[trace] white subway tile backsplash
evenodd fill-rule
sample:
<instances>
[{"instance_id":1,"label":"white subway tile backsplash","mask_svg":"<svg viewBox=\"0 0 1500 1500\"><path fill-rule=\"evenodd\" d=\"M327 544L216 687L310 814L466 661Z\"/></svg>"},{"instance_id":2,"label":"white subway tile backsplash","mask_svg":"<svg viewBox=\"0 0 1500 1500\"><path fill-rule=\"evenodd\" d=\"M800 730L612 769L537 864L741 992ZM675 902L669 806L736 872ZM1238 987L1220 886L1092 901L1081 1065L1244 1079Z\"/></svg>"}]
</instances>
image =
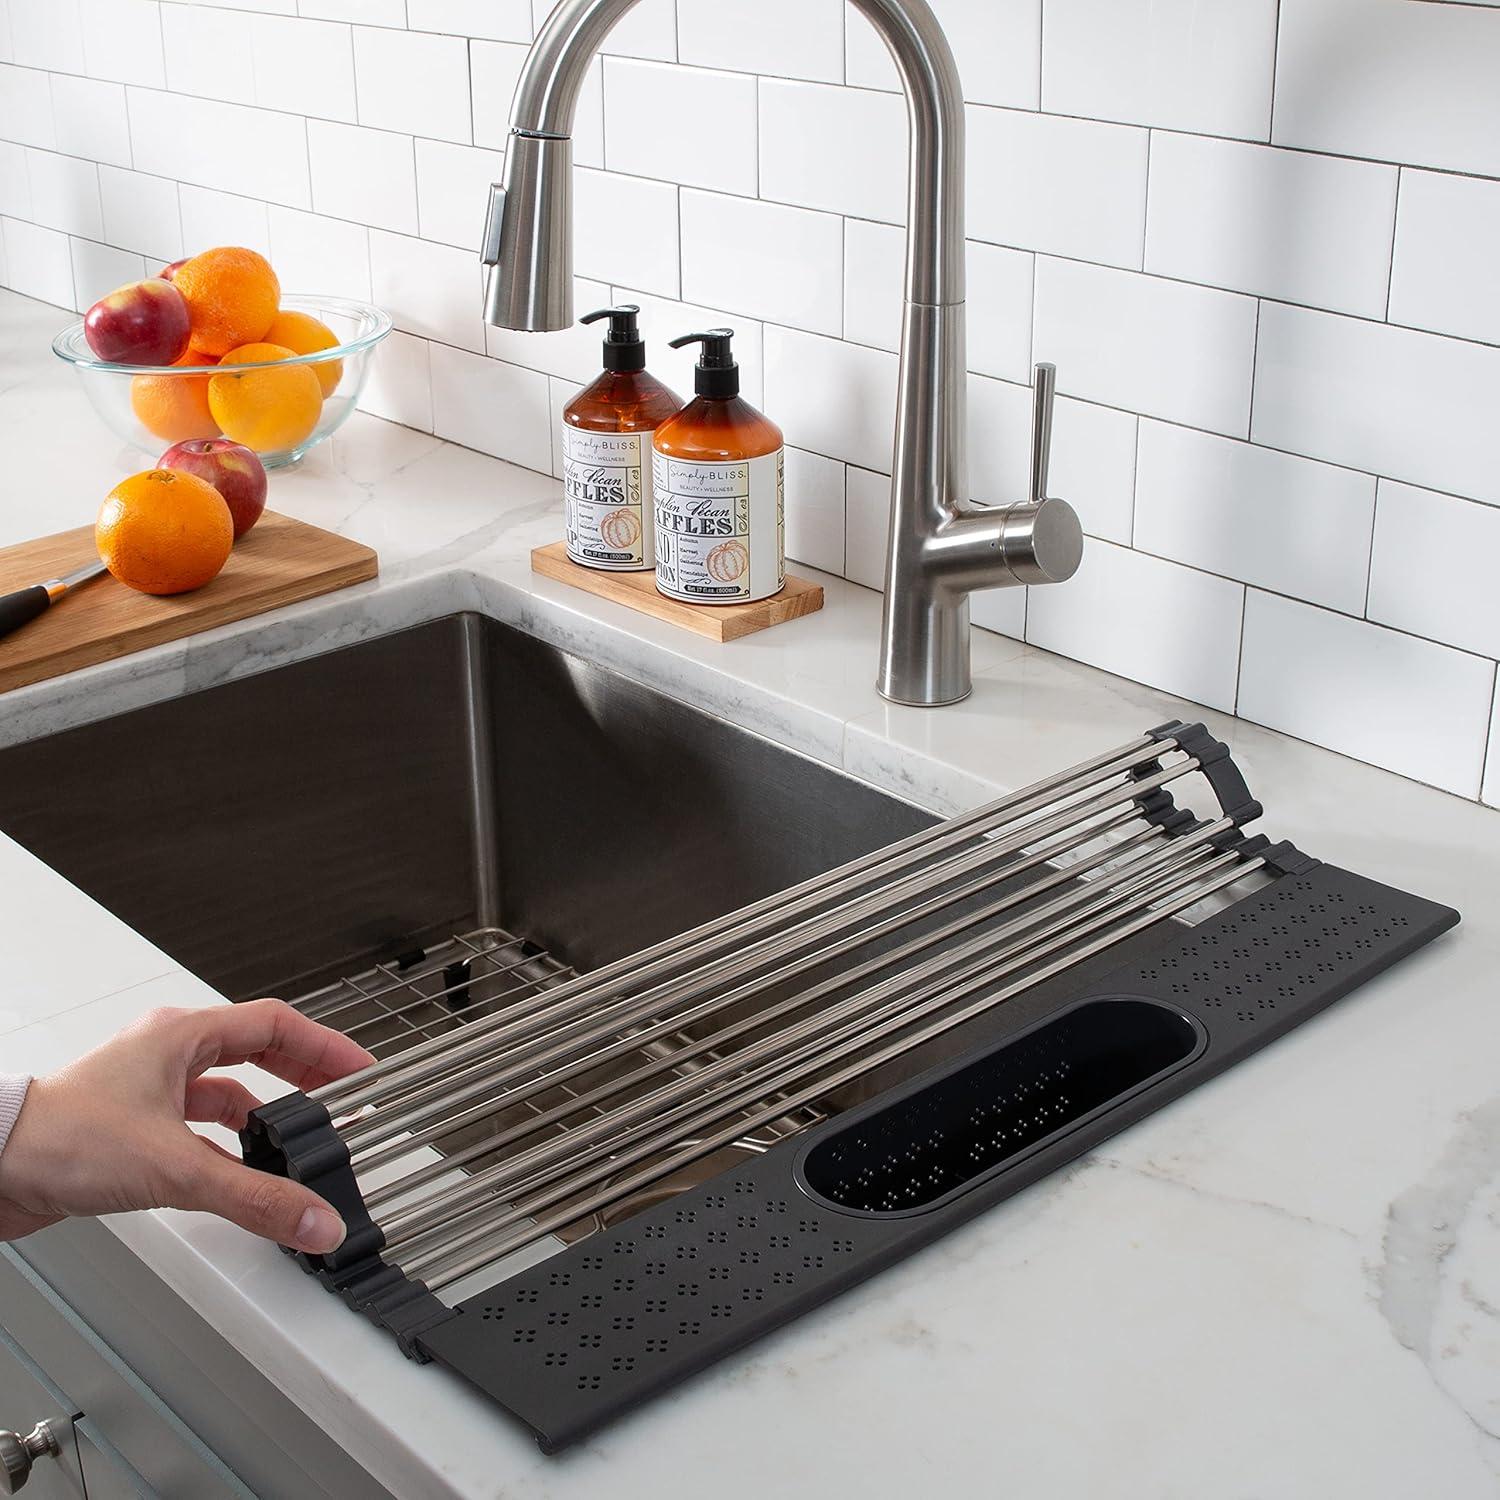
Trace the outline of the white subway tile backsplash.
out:
<instances>
[{"instance_id":1,"label":"white subway tile backsplash","mask_svg":"<svg viewBox=\"0 0 1500 1500\"><path fill-rule=\"evenodd\" d=\"M0 213L28 220L31 216L31 200L27 161L27 148L11 142L0 142Z\"/></svg>"},{"instance_id":2,"label":"white subway tile backsplash","mask_svg":"<svg viewBox=\"0 0 1500 1500\"><path fill-rule=\"evenodd\" d=\"M1500 503L1500 349L1268 302L1261 311L1252 438L1256 442L1431 487Z\"/></svg>"},{"instance_id":3,"label":"white subway tile backsplash","mask_svg":"<svg viewBox=\"0 0 1500 1500\"><path fill-rule=\"evenodd\" d=\"M1495 581L1500 564L1500 508L1384 480L1380 481L1369 585L1368 615L1371 620L1490 657L1500 657L1500 594Z\"/></svg>"},{"instance_id":4,"label":"white subway tile backsplash","mask_svg":"<svg viewBox=\"0 0 1500 1500\"><path fill-rule=\"evenodd\" d=\"M676 36L677 24L675 0L638 0L617 22L605 38L601 49L606 55L670 61L676 59ZM539 33L554 7L555 0L532 0L534 33Z\"/></svg>"},{"instance_id":5,"label":"white subway tile backsplash","mask_svg":"<svg viewBox=\"0 0 1500 1500\"><path fill-rule=\"evenodd\" d=\"M159 88L166 86L160 8L156 0L80 0L86 72L92 77Z\"/></svg>"},{"instance_id":6,"label":"white subway tile backsplash","mask_svg":"<svg viewBox=\"0 0 1500 1500\"><path fill-rule=\"evenodd\" d=\"M1025 493L1033 358L1059 364L1050 491L1074 503L1090 538L1082 573L1065 588L977 594L974 623L1227 708L1239 690L1246 713L1474 796L1479 790L1500 631L1488 567L1500 545L1500 194L1500 4L1279 0L931 0L952 44L969 107L967 293L971 494L1005 504ZM484 327L476 255L489 183L501 174L516 80L551 0L0 0L0 282L70 307L208 244L245 243L272 256L287 291L374 299L397 319L363 398L367 410L555 474L557 413L600 364L598 328L535 336ZM696 350L669 351L669 336L732 325L746 396L784 426L789 444L787 538L793 562L882 586L905 250L907 118L894 67L871 26L844 0L641 0L609 35L585 77L574 127L577 309L639 302L652 371L689 397ZM1500 804L1500 723L1482 795Z\"/></svg>"},{"instance_id":7,"label":"white subway tile backsplash","mask_svg":"<svg viewBox=\"0 0 1500 1500\"><path fill-rule=\"evenodd\" d=\"M130 114L134 168L208 188L232 187L234 192L298 207L310 207L306 125L302 117L229 103L127 87L127 101Z\"/></svg>"},{"instance_id":8,"label":"white subway tile backsplash","mask_svg":"<svg viewBox=\"0 0 1500 1500\"><path fill-rule=\"evenodd\" d=\"M270 255L285 292L307 295L327 295L367 301L371 298L369 232L364 225L272 205L269 211Z\"/></svg>"},{"instance_id":9,"label":"white subway tile backsplash","mask_svg":"<svg viewBox=\"0 0 1500 1500\"><path fill-rule=\"evenodd\" d=\"M433 413L428 340L394 330L377 348L360 402L361 408L377 416L426 432L432 431Z\"/></svg>"},{"instance_id":10,"label":"white subway tile backsplash","mask_svg":"<svg viewBox=\"0 0 1500 1500\"><path fill-rule=\"evenodd\" d=\"M143 279L148 273L143 257L86 239L72 237L70 247L74 292L73 306L82 313L95 302L121 286Z\"/></svg>"},{"instance_id":11,"label":"white subway tile backsplash","mask_svg":"<svg viewBox=\"0 0 1500 1500\"><path fill-rule=\"evenodd\" d=\"M694 301L836 337L843 330L840 300L833 292L842 277L843 221L837 216L754 200L684 189L681 195L682 294Z\"/></svg>"},{"instance_id":12,"label":"white subway tile backsplash","mask_svg":"<svg viewBox=\"0 0 1500 1500\"><path fill-rule=\"evenodd\" d=\"M312 206L321 213L403 233L418 232L417 181L413 141L411 136L311 119L307 122L308 156L312 180Z\"/></svg>"},{"instance_id":13,"label":"white subway tile backsplash","mask_svg":"<svg viewBox=\"0 0 1500 1500\"><path fill-rule=\"evenodd\" d=\"M175 181L104 164L99 170L104 236L110 244L139 252L162 265L183 257L184 252L178 203L178 188Z\"/></svg>"},{"instance_id":14,"label":"white subway tile backsplash","mask_svg":"<svg viewBox=\"0 0 1500 1500\"><path fill-rule=\"evenodd\" d=\"M466 251L376 229L370 229L370 263L372 299L390 314L396 326L404 331L478 353L483 350L482 283L478 258Z\"/></svg>"},{"instance_id":15,"label":"white subway tile backsplash","mask_svg":"<svg viewBox=\"0 0 1500 1500\"><path fill-rule=\"evenodd\" d=\"M103 232L98 170L94 162L28 147L26 155L27 174L30 194L30 217L39 225L98 240Z\"/></svg>"},{"instance_id":16,"label":"white subway tile backsplash","mask_svg":"<svg viewBox=\"0 0 1500 1500\"><path fill-rule=\"evenodd\" d=\"M948 38L960 72L964 96L968 101L1029 109L1038 106L1042 11L1042 0L933 0L933 9ZM895 91L901 86L890 54L872 25L851 7L847 9L847 81L850 85ZM786 72L785 66L774 66L767 71Z\"/></svg>"},{"instance_id":17,"label":"white subway tile backsplash","mask_svg":"<svg viewBox=\"0 0 1500 1500\"><path fill-rule=\"evenodd\" d=\"M679 61L691 65L835 83L844 83L844 41L847 0L678 0Z\"/></svg>"},{"instance_id":18,"label":"white subway tile backsplash","mask_svg":"<svg viewBox=\"0 0 1500 1500\"><path fill-rule=\"evenodd\" d=\"M1500 10L1444 4L1413 4L1408 0L1282 0L1273 139L1280 144L1491 175L1500 174L1500 24Z\"/></svg>"},{"instance_id":19,"label":"white subway tile backsplash","mask_svg":"<svg viewBox=\"0 0 1500 1500\"><path fill-rule=\"evenodd\" d=\"M788 443L848 462L888 469L891 461L896 393L897 359L895 355L768 324L765 330L765 410L784 429Z\"/></svg>"},{"instance_id":20,"label":"white subway tile backsplash","mask_svg":"<svg viewBox=\"0 0 1500 1500\"><path fill-rule=\"evenodd\" d=\"M732 193L755 195L757 179L756 80L750 76L608 57L604 62L605 126L605 161L610 170Z\"/></svg>"},{"instance_id":21,"label":"white subway tile backsplash","mask_svg":"<svg viewBox=\"0 0 1500 1500\"><path fill-rule=\"evenodd\" d=\"M10 0L11 50L16 64L61 72L81 73L84 69L84 48L82 22L78 0Z\"/></svg>"},{"instance_id":22,"label":"white subway tile backsplash","mask_svg":"<svg viewBox=\"0 0 1500 1500\"><path fill-rule=\"evenodd\" d=\"M231 194L183 184L179 188L179 204L184 254L195 254L207 248L220 245L238 245L253 249L264 255L269 255L270 249L267 206L264 202Z\"/></svg>"},{"instance_id":23,"label":"white subway tile backsplash","mask_svg":"<svg viewBox=\"0 0 1500 1500\"><path fill-rule=\"evenodd\" d=\"M354 64L350 26L327 21L269 16L255 17L252 33L257 102L267 108L299 112L314 117L351 122L356 119Z\"/></svg>"},{"instance_id":24,"label":"white subway tile backsplash","mask_svg":"<svg viewBox=\"0 0 1500 1500\"><path fill-rule=\"evenodd\" d=\"M1077 510L1086 534L1129 546L1133 513L1138 418L1132 414L1060 396L1055 404L1049 492L1067 500Z\"/></svg>"},{"instance_id":25,"label":"white subway tile backsplash","mask_svg":"<svg viewBox=\"0 0 1500 1500\"><path fill-rule=\"evenodd\" d=\"M503 176L504 152L418 138L415 143L418 215L421 237L478 251L490 197L489 187Z\"/></svg>"},{"instance_id":26,"label":"white subway tile backsplash","mask_svg":"<svg viewBox=\"0 0 1500 1500\"><path fill-rule=\"evenodd\" d=\"M845 560L844 575L851 580L870 588L883 591L890 507L891 481L889 475L850 465L847 470Z\"/></svg>"},{"instance_id":27,"label":"white subway tile backsplash","mask_svg":"<svg viewBox=\"0 0 1500 1500\"><path fill-rule=\"evenodd\" d=\"M787 447L785 459L785 548L788 559L835 574L844 573L845 517L845 465L795 447Z\"/></svg>"},{"instance_id":28,"label":"white subway tile backsplash","mask_svg":"<svg viewBox=\"0 0 1500 1500\"><path fill-rule=\"evenodd\" d=\"M1390 270L1397 173L1394 167L1205 137L1158 132L1152 138L1145 269L1158 274L1374 318L1383 318Z\"/></svg>"},{"instance_id":29,"label":"white subway tile backsplash","mask_svg":"<svg viewBox=\"0 0 1500 1500\"><path fill-rule=\"evenodd\" d=\"M401 28L406 24L406 0L227 0L240 9L268 11L341 21L361 22L369 25Z\"/></svg>"},{"instance_id":30,"label":"white subway tile backsplash","mask_svg":"<svg viewBox=\"0 0 1500 1500\"><path fill-rule=\"evenodd\" d=\"M971 623L983 629L1021 641L1025 639L1029 589L1022 586L1008 586L975 592L970 599Z\"/></svg>"},{"instance_id":31,"label":"white subway tile backsplash","mask_svg":"<svg viewBox=\"0 0 1500 1500\"><path fill-rule=\"evenodd\" d=\"M359 122L367 126L468 143L472 141L468 47L464 38L357 25L353 31Z\"/></svg>"},{"instance_id":32,"label":"white subway tile backsplash","mask_svg":"<svg viewBox=\"0 0 1500 1500\"><path fill-rule=\"evenodd\" d=\"M584 325L575 321L573 328L555 333L544 334L485 327L486 350L491 357L558 377L570 385L570 397L582 385L593 380L602 370L602 341L608 324ZM574 304L577 317L613 305L610 286L575 277ZM649 363L656 369L657 338L650 337L654 330L647 330Z\"/></svg>"},{"instance_id":33,"label":"white subway tile backsplash","mask_svg":"<svg viewBox=\"0 0 1500 1500\"><path fill-rule=\"evenodd\" d=\"M1145 230L1148 132L1126 126L972 106L968 109L969 139L967 206L969 232L975 239L1137 269L1141 266Z\"/></svg>"},{"instance_id":34,"label":"white subway tile backsplash","mask_svg":"<svg viewBox=\"0 0 1500 1500\"><path fill-rule=\"evenodd\" d=\"M552 472L552 419L547 376L435 343L430 350L435 435L544 473Z\"/></svg>"},{"instance_id":35,"label":"white subway tile backsplash","mask_svg":"<svg viewBox=\"0 0 1500 1500\"><path fill-rule=\"evenodd\" d=\"M670 184L613 173L581 169L575 171L575 271L592 279L625 284L674 299L680 292L678 188Z\"/></svg>"},{"instance_id":36,"label":"white subway tile backsplash","mask_svg":"<svg viewBox=\"0 0 1500 1500\"><path fill-rule=\"evenodd\" d=\"M1087 545L1079 571L1066 585L1029 590L1026 638L1030 643L1224 711L1234 708L1244 589L1238 584L1098 540Z\"/></svg>"},{"instance_id":37,"label":"white subway tile backsplash","mask_svg":"<svg viewBox=\"0 0 1500 1500\"><path fill-rule=\"evenodd\" d=\"M1033 356L1057 364L1059 389L1085 399L1235 436L1247 434L1256 342L1256 303L1249 298L1169 280L1046 257L1038 257Z\"/></svg>"},{"instance_id":38,"label":"white subway tile backsplash","mask_svg":"<svg viewBox=\"0 0 1500 1500\"><path fill-rule=\"evenodd\" d=\"M255 102L255 75L253 55L254 16L241 12L193 5L167 4L161 17L165 62L166 87L175 92L246 104Z\"/></svg>"},{"instance_id":39,"label":"white subway tile backsplash","mask_svg":"<svg viewBox=\"0 0 1500 1500\"><path fill-rule=\"evenodd\" d=\"M1500 693L1497 693L1493 711L1489 736L1489 746L1482 792L1482 800L1493 807L1500 807Z\"/></svg>"},{"instance_id":40,"label":"white subway tile backsplash","mask_svg":"<svg viewBox=\"0 0 1500 1500\"><path fill-rule=\"evenodd\" d=\"M1180 427L1148 420L1141 422L1136 489L1134 545L1144 551L1355 615L1363 614L1375 501L1375 481L1370 476Z\"/></svg>"},{"instance_id":41,"label":"white subway tile backsplash","mask_svg":"<svg viewBox=\"0 0 1500 1500\"><path fill-rule=\"evenodd\" d=\"M759 84L760 196L773 200L892 223L904 223L907 174L907 123L903 100L893 95L762 77Z\"/></svg>"},{"instance_id":42,"label":"white subway tile backsplash","mask_svg":"<svg viewBox=\"0 0 1500 1500\"><path fill-rule=\"evenodd\" d=\"M967 405L969 428L969 497L983 505L1000 506L1017 503L1027 497L1029 454L1030 391L1023 386L971 375L967 383Z\"/></svg>"},{"instance_id":43,"label":"white subway tile backsplash","mask_svg":"<svg viewBox=\"0 0 1500 1500\"><path fill-rule=\"evenodd\" d=\"M1041 106L1050 111L1228 136L1265 139L1270 128L1273 73L1277 36L1277 0L1045 0Z\"/></svg>"},{"instance_id":44,"label":"white subway tile backsplash","mask_svg":"<svg viewBox=\"0 0 1500 1500\"><path fill-rule=\"evenodd\" d=\"M6 216L0 223L4 236L9 285L18 292L64 309L74 308L74 299L69 240L65 233Z\"/></svg>"},{"instance_id":45,"label":"white subway tile backsplash","mask_svg":"<svg viewBox=\"0 0 1500 1500\"><path fill-rule=\"evenodd\" d=\"M667 345L670 338L726 325L734 330L734 353L740 368L742 395L754 406L766 408L764 325L753 319L731 314L723 309L654 296L634 287L613 286L613 300L617 303L634 303L640 307L640 326L647 343L648 365L653 374L686 401L694 395L694 368L700 351L695 345L673 350ZM774 421L782 421L777 412L768 412Z\"/></svg>"},{"instance_id":46,"label":"white subway tile backsplash","mask_svg":"<svg viewBox=\"0 0 1500 1500\"><path fill-rule=\"evenodd\" d=\"M971 240L966 246L968 365L972 371L1014 381L1029 381L1034 258L1030 254ZM844 336L850 340L892 350L899 350L904 293L905 229L863 220L845 220L844 297Z\"/></svg>"},{"instance_id":47,"label":"white subway tile backsplash","mask_svg":"<svg viewBox=\"0 0 1500 1500\"><path fill-rule=\"evenodd\" d=\"M1491 343L1500 343L1500 214L1500 183L1436 173L1408 170L1402 172L1388 318L1393 322Z\"/></svg>"},{"instance_id":48,"label":"white subway tile backsplash","mask_svg":"<svg viewBox=\"0 0 1500 1500\"><path fill-rule=\"evenodd\" d=\"M55 147L55 130L51 100L50 75L45 72L0 63L0 132L10 141L49 149Z\"/></svg>"},{"instance_id":49,"label":"white subway tile backsplash","mask_svg":"<svg viewBox=\"0 0 1500 1500\"><path fill-rule=\"evenodd\" d=\"M131 162L130 140L124 88L120 83L99 81L73 75L57 74L51 79L56 149L69 155L118 166L129 166Z\"/></svg>"},{"instance_id":50,"label":"white subway tile backsplash","mask_svg":"<svg viewBox=\"0 0 1500 1500\"><path fill-rule=\"evenodd\" d=\"M1478 796L1495 674L1494 662L1293 601L1252 590L1248 596L1238 712L1255 721L1470 798Z\"/></svg>"},{"instance_id":51,"label":"white subway tile backsplash","mask_svg":"<svg viewBox=\"0 0 1500 1500\"><path fill-rule=\"evenodd\" d=\"M528 43L532 36L532 15L529 0L406 0L406 23L411 29L444 33L465 37Z\"/></svg>"}]
</instances>

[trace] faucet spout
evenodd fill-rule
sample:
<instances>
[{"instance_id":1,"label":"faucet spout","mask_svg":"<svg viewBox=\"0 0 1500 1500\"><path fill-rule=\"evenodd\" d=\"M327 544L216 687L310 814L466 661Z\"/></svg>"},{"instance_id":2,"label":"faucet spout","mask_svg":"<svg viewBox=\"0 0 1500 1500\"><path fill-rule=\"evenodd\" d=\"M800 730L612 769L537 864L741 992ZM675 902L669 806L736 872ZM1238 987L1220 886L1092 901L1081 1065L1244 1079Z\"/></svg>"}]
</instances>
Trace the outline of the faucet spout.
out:
<instances>
[{"instance_id":1,"label":"faucet spout","mask_svg":"<svg viewBox=\"0 0 1500 1500\"><path fill-rule=\"evenodd\" d=\"M956 701L970 692L968 593L975 588L1060 581L1077 569L1082 534L1069 506L1034 489L1030 503L1001 511L970 506L967 486L965 312L965 118L958 72L947 39L926 0L849 0L875 26L892 55L905 90L910 130L905 297L878 689L892 701L929 706ZM637 0L560 0L534 42L517 86L503 183L493 186L481 257L486 266L485 313L492 325L546 332L571 326L573 314L571 139L577 100L590 62L616 23Z\"/></svg>"}]
</instances>

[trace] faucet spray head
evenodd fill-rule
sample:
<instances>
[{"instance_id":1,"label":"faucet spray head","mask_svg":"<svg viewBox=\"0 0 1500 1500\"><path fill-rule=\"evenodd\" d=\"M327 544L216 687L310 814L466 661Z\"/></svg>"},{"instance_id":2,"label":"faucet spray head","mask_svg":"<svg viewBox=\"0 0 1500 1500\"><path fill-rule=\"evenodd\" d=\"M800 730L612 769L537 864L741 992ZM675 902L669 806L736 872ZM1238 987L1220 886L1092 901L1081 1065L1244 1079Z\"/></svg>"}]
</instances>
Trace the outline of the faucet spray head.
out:
<instances>
[{"instance_id":1,"label":"faucet spray head","mask_svg":"<svg viewBox=\"0 0 1500 1500\"><path fill-rule=\"evenodd\" d=\"M503 184L493 184L481 250L481 260L485 267L485 318L492 326L521 331L560 331L573 325L572 201L571 138L564 136L512 131L506 155Z\"/></svg>"}]
</instances>

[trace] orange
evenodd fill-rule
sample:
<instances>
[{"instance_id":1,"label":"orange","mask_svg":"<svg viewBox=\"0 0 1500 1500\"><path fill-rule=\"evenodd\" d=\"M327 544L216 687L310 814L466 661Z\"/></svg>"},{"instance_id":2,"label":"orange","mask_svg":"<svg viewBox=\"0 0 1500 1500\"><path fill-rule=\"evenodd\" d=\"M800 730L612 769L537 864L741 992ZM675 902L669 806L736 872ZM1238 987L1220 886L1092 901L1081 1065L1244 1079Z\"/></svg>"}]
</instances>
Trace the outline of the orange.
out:
<instances>
[{"instance_id":1,"label":"orange","mask_svg":"<svg viewBox=\"0 0 1500 1500\"><path fill-rule=\"evenodd\" d=\"M281 310L264 337L264 342L280 345L299 355L310 354L338 346L338 338L325 324L308 314L296 311ZM328 397L337 387L342 375L342 360L331 360L309 366L319 378L323 396Z\"/></svg>"},{"instance_id":2,"label":"orange","mask_svg":"<svg viewBox=\"0 0 1500 1500\"><path fill-rule=\"evenodd\" d=\"M215 374L210 377L208 399L212 414L226 436L262 454L288 450L303 442L316 427L322 408L322 387L312 367L303 365L232 372L231 366L292 358L290 349L270 343L251 343L231 351L221 361Z\"/></svg>"},{"instance_id":3,"label":"orange","mask_svg":"<svg viewBox=\"0 0 1500 1500\"><path fill-rule=\"evenodd\" d=\"M136 375L131 379L131 404L137 418L155 436L171 443L184 440L217 436L221 431L208 406L208 377ZM190 350L175 362L177 366L209 367L217 363L210 357Z\"/></svg>"},{"instance_id":4,"label":"orange","mask_svg":"<svg viewBox=\"0 0 1500 1500\"><path fill-rule=\"evenodd\" d=\"M172 283L188 303L191 326L190 345L191 349L218 358L239 345L261 341L276 317L280 296L280 283L269 263L258 252L240 247L217 247L192 257L176 271Z\"/></svg>"},{"instance_id":5,"label":"orange","mask_svg":"<svg viewBox=\"0 0 1500 1500\"><path fill-rule=\"evenodd\" d=\"M233 521L227 504L211 484L195 475L179 470L156 469L134 475L118 483L103 503L96 522L95 537L99 556L114 577L135 590L155 595L177 594L201 587L217 576L229 557L234 539Z\"/></svg>"}]
</instances>

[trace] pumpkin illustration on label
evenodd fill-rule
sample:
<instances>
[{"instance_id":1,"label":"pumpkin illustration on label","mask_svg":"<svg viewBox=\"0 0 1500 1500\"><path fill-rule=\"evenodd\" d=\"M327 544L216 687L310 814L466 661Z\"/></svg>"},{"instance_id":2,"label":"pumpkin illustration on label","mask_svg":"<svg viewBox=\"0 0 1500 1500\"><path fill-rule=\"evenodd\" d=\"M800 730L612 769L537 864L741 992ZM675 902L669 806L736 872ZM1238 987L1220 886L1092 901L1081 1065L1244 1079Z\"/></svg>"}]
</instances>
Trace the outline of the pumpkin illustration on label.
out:
<instances>
[{"instance_id":1,"label":"pumpkin illustration on label","mask_svg":"<svg viewBox=\"0 0 1500 1500\"><path fill-rule=\"evenodd\" d=\"M621 507L605 517L599 525L599 533L606 546L623 551L630 551L640 538L642 529L639 516L629 508Z\"/></svg>"},{"instance_id":2,"label":"pumpkin illustration on label","mask_svg":"<svg viewBox=\"0 0 1500 1500\"><path fill-rule=\"evenodd\" d=\"M728 584L737 582L748 569L748 553L743 543L736 541L728 541L713 547L707 555L705 566L710 575L719 582Z\"/></svg>"}]
</instances>

